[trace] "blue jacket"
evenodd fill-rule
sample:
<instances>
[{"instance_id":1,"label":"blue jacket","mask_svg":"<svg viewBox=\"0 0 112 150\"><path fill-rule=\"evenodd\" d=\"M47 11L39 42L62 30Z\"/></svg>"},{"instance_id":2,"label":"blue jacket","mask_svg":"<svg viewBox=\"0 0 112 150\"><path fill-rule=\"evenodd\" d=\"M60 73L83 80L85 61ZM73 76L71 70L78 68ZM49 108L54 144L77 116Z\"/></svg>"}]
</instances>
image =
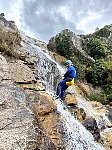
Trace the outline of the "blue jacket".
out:
<instances>
[{"instance_id":1,"label":"blue jacket","mask_svg":"<svg viewBox=\"0 0 112 150\"><path fill-rule=\"evenodd\" d=\"M73 66L69 66L65 74L64 75L65 78L74 78L76 81L76 70Z\"/></svg>"}]
</instances>

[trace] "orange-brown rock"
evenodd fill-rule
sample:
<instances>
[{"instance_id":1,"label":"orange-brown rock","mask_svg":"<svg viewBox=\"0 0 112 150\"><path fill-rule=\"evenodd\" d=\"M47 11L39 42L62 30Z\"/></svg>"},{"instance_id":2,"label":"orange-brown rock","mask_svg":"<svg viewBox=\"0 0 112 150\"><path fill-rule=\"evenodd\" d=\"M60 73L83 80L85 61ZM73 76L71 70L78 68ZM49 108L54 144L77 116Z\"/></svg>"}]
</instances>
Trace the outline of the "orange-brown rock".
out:
<instances>
[{"instance_id":1,"label":"orange-brown rock","mask_svg":"<svg viewBox=\"0 0 112 150\"><path fill-rule=\"evenodd\" d=\"M59 117L54 110L56 109L56 105L54 101L51 96L50 96L44 92L39 92L38 98L37 102L33 104L33 106L36 117L41 125L41 126L45 132L48 137L50 137L51 140L56 146L58 148L62 147L62 140L59 139L63 138L60 136L62 136L59 131L60 130L59 127ZM61 144L60 142L61 140Z\"/></svg>"},{"instance_id":2,"label":"orange-brown rock","mask_svg":"<svg viewBox=\"0 0 112 150\"><path fill-rule=\"evenodd\" d=\"M75 95L73 94L67 94L65 98L66 104L69 105L77 105L77 101Z\"/></svg>"},{"instance_id":3,"label":"orange-brown rock","mask_svg":"<svg viewBox=\"0 0 112 150\"><path fill-rule=\"evenodd\" d=\"M76 115L78 120L82 121L81 122L85 119L86 115L83 109L82 108L78 108L77 104L77 100L75 96L75 94L67 94L65 98L65 100L68 107L69 105L68 109L69 107L69 110L71 113Z\"/></svg>"},{"instance_id":4,"label":"orange-brown rock","mask_svg":"<svg viewBox=\"0 0 112 150\"><path fill-rule=\"evenodd\" d=\"M111 148L112 150L112 129L105 131L101 133L102 137L103 138L105 147L110 150Z\"/></svg>"},{"instance_id":5,"label":"orange-brown rock","mask_svg":"<svg viewBox=\"0 0 112 150\"><path fill-rule=\"evenodd\" d=\"M50 52L52 51L48 52L50 53L50 56L54 58L56 62L58 62L60 65L61 63L66 61L66 58L54 52Z\"/></svg>"},{"instance_id":6,"label":"orange-brown rock","mask_svg":"<svg viewBox=\"0 0 112 150\"><path fill-rule=\"evenodd\" d=\"M45 115L51 112L56 109L56 105L51 96L50 96L44 92L39 92L38 101L38 103L37 101L34 105L33 103L34 109L36 112L36 114L41 115Z\"/></svg>"},{"instance_id":7,"label":"orange-brown rock","mask_svg":"<svg viewBox=\"0 0 112 150\"><path fill-rule=\"evenodd\" d=\"M34 83L24 84L20 84L20 85L22 88L27 89L39 91L44 91L45 89L42 85L41 81L38 80Z\"/></svg>"}]
</instances>

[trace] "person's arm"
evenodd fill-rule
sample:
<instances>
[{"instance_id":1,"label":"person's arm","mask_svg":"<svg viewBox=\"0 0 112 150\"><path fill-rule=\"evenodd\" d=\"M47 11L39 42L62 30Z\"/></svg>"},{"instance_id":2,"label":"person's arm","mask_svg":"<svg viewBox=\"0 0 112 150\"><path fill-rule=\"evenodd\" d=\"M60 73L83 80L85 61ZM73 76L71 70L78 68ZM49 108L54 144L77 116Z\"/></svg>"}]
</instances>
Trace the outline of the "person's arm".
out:
<instances>
[{"instance_id":1,"label":"person's arm","mask_svg":"<svg viewBox=\"0 0 112 150\"><path fill-rule=\"evenodd\" d=\"M68 68L65 74L64 73L64 77L69 77L69 75L72 71L71 68Z\"/></svg>"}]
</instances>

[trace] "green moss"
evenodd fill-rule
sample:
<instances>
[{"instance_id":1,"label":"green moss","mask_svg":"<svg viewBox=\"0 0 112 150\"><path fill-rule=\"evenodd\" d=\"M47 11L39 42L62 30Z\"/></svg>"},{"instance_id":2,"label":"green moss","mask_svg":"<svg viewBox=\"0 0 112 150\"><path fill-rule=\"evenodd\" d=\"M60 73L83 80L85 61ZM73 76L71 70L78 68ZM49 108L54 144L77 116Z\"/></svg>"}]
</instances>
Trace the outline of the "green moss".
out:
<instances>
[{"instance_id":1,"label":"green moss","mask_svg":"<svg viewBox=\"0 0 112 150\"><path fill-rule=\"evenodd\" d=\"M105 93L98 93L96 94L92 94L88 97L91 101L95 101L99 102L103 104L106 104L106 101L107 97Z\"/></svg>"},{"instance_id":2,"label":"green moss","mask_svg":"<svg viewBox=\"0 0 112 150\"><path fill-rule=\"evenodd\" d=\"M12 57L20 58L19 57L21 56L19 55L21 54L17 53L16 48L19 44L20 45L21 42L21 38L18 32L16 32L6 31L1 28L0 29L0 52L1 52L5 55Z\"/></svg>"}]
</instances>

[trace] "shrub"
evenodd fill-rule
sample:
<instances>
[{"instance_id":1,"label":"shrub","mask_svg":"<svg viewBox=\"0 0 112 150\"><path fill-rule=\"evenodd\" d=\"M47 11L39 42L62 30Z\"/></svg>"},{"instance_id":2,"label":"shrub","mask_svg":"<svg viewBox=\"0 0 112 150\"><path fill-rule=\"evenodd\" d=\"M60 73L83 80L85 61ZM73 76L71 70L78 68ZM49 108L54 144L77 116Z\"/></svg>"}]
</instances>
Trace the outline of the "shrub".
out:
<instances>
[{"instance_id":1,"label":"shrub","mask_svg":"<svg viewBox=\"0 0 112 150\"><path fill-rule=\"evenodd\" d=\"M105 27L95 32L94 34L97 36L108 38L110 34L110 30L105 26Z\"/></svg>"},{"instance_id":2,"label":"shrub","mask_svg":"<svg viewBox=\"0 0 112 150\"><path fill-rule=\"evenodd\" d=\"M73 57L74 51L74 46L71 38L70 35L65 35L64 33L60 33L56 38L55 40L56 44L56 49L59 54L67 58L69 58Z\"/></svg>"},{"instance_id":3,"label":"shrub","mask_svg":"<svg viewBox=\"0 0 112 150\"><path fill-rule=\"evenodd\" d=\"M107 84L107 82L109 79L108 78L110 75L108 71L107 72L106 63L104 60L97 60L92 67L93 68L89 71L88 69L86 72L86 77L87 81L95 85L101 85L99 86Z\"/></svg>"},{"instance_id":4,"label":"shrub","mask_svg":"<svg viewBox=\"0 0 112 150\"><path fill-rule=\"evenodd\" d=\"M86 45L86 49L88 50L86 50L89 55L95 59L98 59L105 58L107 53L107 49L105 45L103 44L101 40L97 38L95 38L91 39Z\"/></svg>"},{"instance_id":5,"label":"shrub","mask_svg":"<svg viewBox=\"0 0 112 150\"><path fill-rule=\"evenodd\" d=\"M78 80L82 80L82 82L85 78L85 65L82 64L78 62L76 62L74 66L75 66L77 73L77 78Z\"/></svg>"},{"instance_id":6,"label":"shrub","mask_svg":"<svg viewBox=\"0 0 112 150\"><path fill-rule=\"evenodd\" d=\"M108 95L110 95L112 92L112 61L106 61L104 62L105 74L106 76L104 81L105 91L107 94Z\"/></svg>"},{"instance_id":7,"label":"shrub","mask_svg":"<svg viewBox=\"0 0 112 150\"><path fill-rule=\"evenodd\" d=\"M87 81L87 82L91 83L96 86L102 86L104 90L104 92L106 96L106 97L110 99L112 91L112 63L111 61L97 60L93 66L92 66L90 70L86 70L86 74L85 77Z\"/></svg>"},{"instance_id":8,"label":"shrub","mask_svg":"<svg viewBox=\"0 0 112 150\"><path fill-rule=\"evenodd\" d=\"M95 101L99 102L103 104L106 104L106 101L107 97L105 93L95 93L97 94L92 94L88 97L91 101Z\"/></svg>"}]
</instances>

